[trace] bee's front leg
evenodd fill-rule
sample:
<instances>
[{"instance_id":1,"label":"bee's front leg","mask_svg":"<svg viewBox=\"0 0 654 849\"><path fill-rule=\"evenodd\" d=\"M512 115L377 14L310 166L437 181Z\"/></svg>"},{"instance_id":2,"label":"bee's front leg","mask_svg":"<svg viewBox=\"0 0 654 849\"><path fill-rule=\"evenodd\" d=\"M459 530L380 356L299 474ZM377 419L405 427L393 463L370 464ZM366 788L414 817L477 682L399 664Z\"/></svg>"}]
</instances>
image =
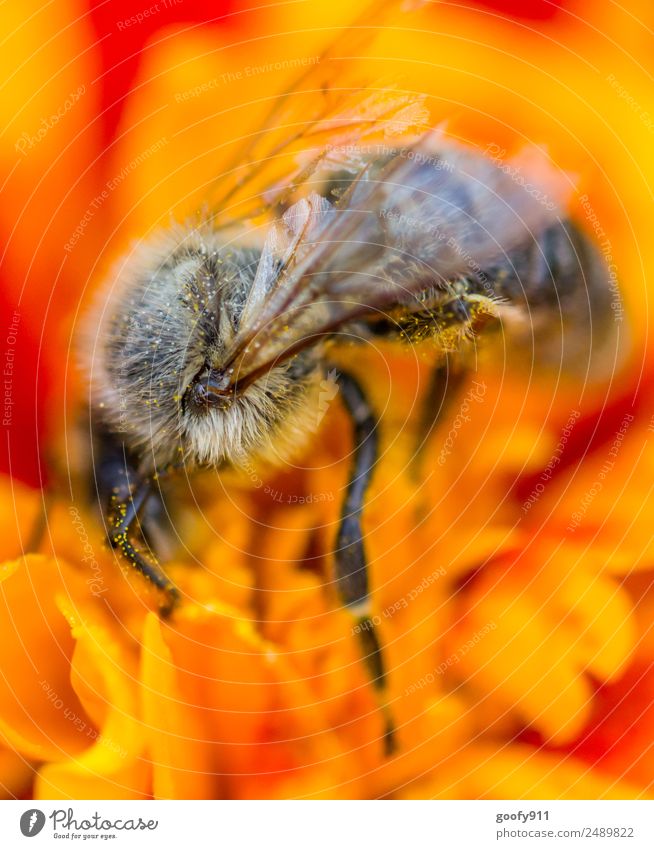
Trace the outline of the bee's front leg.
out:
<instances>
[{"instance_id":1,"label":"bee's front leg","mask_svg":"<svg viewBox=\"0 0 654 849\"><path fill-rule=\"evenodd\" d=\"M108 540L112 548L118 550L132 567L136 569L164 593L165 601L159 606L160 614L165 618L169 616L179 602L179 591L164 572L149 548L147 556L134 540L133 530L136 524L138 536L144 537L138 518L152 493L151 481L137 472L129 461L122 444L107 434L102 434L98 447L98 461L95 466L97 491L102 501Z\"/></svg>"},{"instance_id":2,"label":"bee's front leg","mask_svg":"<svg viewBox=\"0 0 654 849\"><path fill-rule=\"evenodd\" d=\"M335 559L336 582L343 603L356 621L356 630L371 679L377 693L384 718L384 745L386 754L391 755L395 748L395 729L387 702L387 680L383 656L373 619L369 595L367 564L361 525L361 518L365 493L371 478L378 453L377 421L360 385L351 375L341 372L337 378L345 406L353 421L354 437L354 460L338 532Z\"/></svg>"}]
</instances>

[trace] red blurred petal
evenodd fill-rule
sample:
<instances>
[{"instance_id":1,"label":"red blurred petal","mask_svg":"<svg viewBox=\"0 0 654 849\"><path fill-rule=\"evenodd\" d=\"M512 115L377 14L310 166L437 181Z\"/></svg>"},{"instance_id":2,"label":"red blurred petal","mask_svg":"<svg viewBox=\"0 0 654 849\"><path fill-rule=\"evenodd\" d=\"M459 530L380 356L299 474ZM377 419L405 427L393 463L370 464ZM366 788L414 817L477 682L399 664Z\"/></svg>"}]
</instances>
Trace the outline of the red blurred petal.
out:
<instances>
[{"instance_id":1,"label":"red blurred petal","mask_svg":"<svg viewBox=\"0 0 654 849\"><path fill-rule=\"evenodd\" d=\"M100 106L103 116L104 138L107 143L112 139L121 116L125 100L135 79L145 46L162 29L171 25L209 25L214 24L223 28L230 25L230 14L234 9L234 0L219 0L211 3L195 0L159 0L148 6L135 6L131 0L90 0L90 19L97 35L98 48L102 65ZM144 15L142 20L137 19L139 15Z\"/></svg>"},{"instance_id":2,"label":"red blurred petal","mask_svg":"<svg viewBox=\"0 0 654 849\"><path fill-rule=\"evenodd\" d=\"M564 0L476 0L475 5L487 8L503 16L519 19L538 20L548 20L555 17L565 5L570 5Z\"/></svg>"}]
</instances>

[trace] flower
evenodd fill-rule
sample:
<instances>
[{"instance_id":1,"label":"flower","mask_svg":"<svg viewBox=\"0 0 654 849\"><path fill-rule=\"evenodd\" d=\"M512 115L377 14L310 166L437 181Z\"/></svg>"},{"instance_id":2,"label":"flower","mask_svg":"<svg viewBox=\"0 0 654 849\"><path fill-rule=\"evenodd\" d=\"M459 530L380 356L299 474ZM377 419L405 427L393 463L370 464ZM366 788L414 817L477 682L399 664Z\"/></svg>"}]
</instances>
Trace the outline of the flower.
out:
<instances>
[{"instance_id":1,"label":"flower","mask_svg":"<svg viewBox=\"0 0 654 849\"><path fill-rule=\"evenodd\" d=\"M157 617L158 594L109 550L79 467L83 449L70 423L84 397L67 352L81 303L130 240L196 210L277 93L319 54L329 30L351 19L352 3L332 3L317 28L312 4L239 13L227 24L198 29L173 17L140 30L118 17L130 39L151 39L125 77L106 69L81 8L72 1L26 20L18 4L8 3L19 29L3 56L13 122L2 146L16 220L0 222L6 236L3 295L17 323L5 478L0 479L1 523L0 785L6 795L40 798L639 798L651 795L652 690L650 480L649 352L642 353L647 330L650 209L643 198L654 166L647 122L652 99L634 60L603 35L636 26L622 11L585 5L581 16L567 15L564 3L551 21L504 20L486 9L426 8L393 22L370 47L365 69L372 77L402 72L404 86L427 92L432 116L463 142L510 155L525 140L549 142L551 159L578 180L571 205L582 222L599 221L604 258L619 269L633 353L614 382L565 381L484 356L432 435L419 465L415 459L416 417L429 369L429 356L383 344L344 360L370 389L375 410L384 410L381 455L364 513L374 613L389 670L389 705L397 727L398 753L386 759L381 745L382 719L349 615L340 608L328 574L348 469L348 423L336 398L299 466L252 480L229 480L208 472L165 491L179 536L164 564L185 599L170 621ZM104 72L128 94L119 109L97 88ZM46 428L40 443L54 458L45 488L33 434ZM103 128L101 106L112 106Z\"/></svg>"}]
</instances>

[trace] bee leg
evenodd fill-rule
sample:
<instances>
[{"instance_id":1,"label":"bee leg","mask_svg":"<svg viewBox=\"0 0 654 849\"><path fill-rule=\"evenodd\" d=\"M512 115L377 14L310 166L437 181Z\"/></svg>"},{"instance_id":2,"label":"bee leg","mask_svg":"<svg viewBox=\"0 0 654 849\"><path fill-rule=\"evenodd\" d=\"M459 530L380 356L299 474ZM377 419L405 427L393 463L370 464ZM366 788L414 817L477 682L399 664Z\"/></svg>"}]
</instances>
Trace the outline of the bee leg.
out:
<instances>
[{"instance_id":1,"label":"bee leg","mask_svg":"<svg viewBox=\"0 0 654 849\"><path fill-rule=\"evenodd\" d=\"M446 353L445 360L438 363L432 370L421 404L421 410L418 422L418 431L415 452L411 462L411 471L417 474L430 438L433 432L448 411L451 402L463 385L467 370L457 361L453 361Z\"/></svg>"},{"instance_id":2,"label":"bee leg","mask_svg":"<svg viewBox=\"0 0 654 849\"><path fill-rule=\"evenodd\" d=\"M362 652L384 716L384 739L385 755L390 756L395 750L395 732L394 725L387 703L387 680L384 661L371 610L368 585L367 564L361 525L364 496L369 483L378 454L377 421L359 384L352 376L341 372L337 378L344 403L352 419L354 432L354 461L341 516L341 521L337 537L335 560L336 583L343 603L356 621L355 631L359 636Z\"/></svg>"},{"instance_id":3,"label":"bee leg","mask_svg":"<svg viewBox=\"0 0 654 849\"><path fill-rule=\"evenodd\" d=\"M133 568L140 572L165 594L165 602L160 608L161 616L167 617L177 604L180 594L151 554L146 557L132 539L132 532L136 524L142 536L139 520L140 515L152 493L150 481L138 473L126 452L123 443L99 425L95 425L94 480L97 494L103 507L108 540L112 548L119 551Z\"/></svg>"},{"instance_id":4,"label":"bee leg","mask_svg":"<svg viewBox=\"0 0 654 849\"><path fill-rule=\"evenodd\" d=\"M141 480L135 485L130 486L128 493L121 492L122 487L115 487L110 500L110 509L108 518L109 526L108 536L112 548L119 550L125 559L165 594L166 602L160 606L160 614L167 619L179 601L179 592L152 556L146 558L130 539L130 531L151 493L149 481Z\"/></svg>"}]
</instances>

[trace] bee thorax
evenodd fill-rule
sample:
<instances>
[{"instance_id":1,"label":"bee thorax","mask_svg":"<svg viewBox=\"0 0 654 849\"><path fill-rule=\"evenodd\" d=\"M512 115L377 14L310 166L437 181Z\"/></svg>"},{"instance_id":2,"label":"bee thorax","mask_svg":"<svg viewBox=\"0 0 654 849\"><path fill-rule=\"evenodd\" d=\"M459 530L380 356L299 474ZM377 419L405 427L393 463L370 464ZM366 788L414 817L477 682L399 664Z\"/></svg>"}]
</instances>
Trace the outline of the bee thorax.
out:
<instances>
[{"instance_id":1,"label":"bee thorax","mask_svg":"<svg viewBox=\"0 0 654 849\"><path fill-rule=\"evenodd\" d=\"M84 365L90 375L92 412L102 426L119 437L139 465L147 473L184 462L215 465L238 464L244 457L261 456L282 462L300 441L304 407L313 385L318 383L315 356L311 351L273 369L238 394L226 390L229 382L224 357L235 335L255 277L260 252L247 248L222 248L214 234L180 230L161 235L158 243L143 244L121 264L87 322L83 349Z\"/></svg>"}]
</instances>

